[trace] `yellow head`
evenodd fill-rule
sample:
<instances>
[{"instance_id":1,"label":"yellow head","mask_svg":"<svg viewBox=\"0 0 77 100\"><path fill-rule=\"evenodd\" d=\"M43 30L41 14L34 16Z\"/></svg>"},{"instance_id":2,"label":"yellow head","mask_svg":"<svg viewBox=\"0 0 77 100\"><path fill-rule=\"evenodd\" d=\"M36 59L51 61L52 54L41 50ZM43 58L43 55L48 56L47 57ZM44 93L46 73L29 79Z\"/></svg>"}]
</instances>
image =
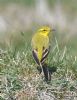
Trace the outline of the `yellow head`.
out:
<instances>
[{"instance_id":1,"label":"yellow head","mask_svg":"<svg viewBox=\"0 0 77 100\"><path fill-rule=\"evenodd\" d=\"M46 26L41 27L38 31L40 35L41 34L45 36L47 36L48 35L50 31L52 31L50 27Z\"/></svg>"}]
</instances>

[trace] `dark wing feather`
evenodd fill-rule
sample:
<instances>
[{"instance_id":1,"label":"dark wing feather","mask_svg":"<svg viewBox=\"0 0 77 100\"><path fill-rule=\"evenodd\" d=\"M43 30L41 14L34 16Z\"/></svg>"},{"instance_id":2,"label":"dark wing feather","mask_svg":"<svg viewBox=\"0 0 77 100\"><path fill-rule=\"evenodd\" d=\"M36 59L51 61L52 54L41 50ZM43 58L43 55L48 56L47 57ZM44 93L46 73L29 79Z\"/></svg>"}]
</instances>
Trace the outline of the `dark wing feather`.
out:
<instances>
[{"instance_id":1,"label":"dark wing feather","mask_svg":"<svg viewBox=\"0 0 77 100\"><path fill-rule=\"evenodd\" d=\"M37 51L35 50L34 50L32 52L34 59L39 66L40 64L39 59L38 59L37 55Z\"/></svg>"},{"instance_id":2,"label":"dark wing feather","mask_svg":"<svg viewBox=\"0 0 77 100\"><path fill-rule=\"evenodd\" d=\"M42 59L41 60L42 65L46 59L48 55L50 50L50 45L49 48L44 50L43 53Z\"/></svg>"}]
</instances>

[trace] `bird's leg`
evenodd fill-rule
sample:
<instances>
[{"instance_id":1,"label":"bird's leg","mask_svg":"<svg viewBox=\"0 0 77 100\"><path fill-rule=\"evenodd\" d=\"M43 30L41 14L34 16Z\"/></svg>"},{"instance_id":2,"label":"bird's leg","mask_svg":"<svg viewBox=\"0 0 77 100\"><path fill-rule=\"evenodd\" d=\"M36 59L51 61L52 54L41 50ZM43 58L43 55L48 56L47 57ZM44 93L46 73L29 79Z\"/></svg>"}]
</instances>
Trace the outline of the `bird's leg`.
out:
<instances>
[{"instance_id":1,"label":"bird's leg","mask_svg":"<svg viewBox=\"0 0 77 100\"><path fill-rule=\"evenodd\" d=\"M43 74L43 68L41 63L40 62L41 72L42 76Z\"/></svg>"},{"instance_id":2,"label":"bird's leg","mask_svg":"<svg viewBox=\"0 0 77 100\"><path fill-rule=\"evenodd\" d=\"M39 71L39 74L41 74L42 70L40 66L37 66L37 70Z\"/></svg>"}]
</instances>

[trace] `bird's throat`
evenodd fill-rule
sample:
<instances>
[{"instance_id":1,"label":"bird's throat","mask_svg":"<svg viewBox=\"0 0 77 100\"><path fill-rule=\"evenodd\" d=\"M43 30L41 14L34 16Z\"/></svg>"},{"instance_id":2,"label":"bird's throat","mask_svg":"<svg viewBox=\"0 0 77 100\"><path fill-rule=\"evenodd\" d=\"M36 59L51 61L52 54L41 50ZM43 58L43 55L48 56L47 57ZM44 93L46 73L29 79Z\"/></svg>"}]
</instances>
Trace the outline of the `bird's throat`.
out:
<instances>
[{"instance_id":1,"label":"bird's throat","mask_svg":"<svg viewBox=\"0 0 77 100\"><path fill-rule=\"evenodd\" d=\"M44 36L48 36L49 33L47 32L43 32L45 33L39 33Z\"/></svg>"}]
</instances>

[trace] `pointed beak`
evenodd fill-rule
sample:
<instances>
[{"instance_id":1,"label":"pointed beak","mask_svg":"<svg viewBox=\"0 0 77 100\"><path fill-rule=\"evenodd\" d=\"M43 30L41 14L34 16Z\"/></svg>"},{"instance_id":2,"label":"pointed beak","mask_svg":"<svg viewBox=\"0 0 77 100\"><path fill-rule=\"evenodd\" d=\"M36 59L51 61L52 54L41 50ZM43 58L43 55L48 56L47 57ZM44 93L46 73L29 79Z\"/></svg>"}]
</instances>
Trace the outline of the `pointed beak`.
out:
<instances>
[{"instance_id":1,"label":"pointed beak","mask_svg":"<svg viewBox=\"0 0 77 100\"><path fill-rule=\"evenodd\" d=\"M55 29L51 29L50 32L52 32L57 31Z\"/></svg>"},{"instance_id":2,"label":"pointed beak","mask_svg":"<svg viewBox=\"0 0 77 100\"><path fill-rule=\"evenodd\" d=\"M53 31L57 31L54 29L50 30Z\"/></svg>"}]
</instances>

